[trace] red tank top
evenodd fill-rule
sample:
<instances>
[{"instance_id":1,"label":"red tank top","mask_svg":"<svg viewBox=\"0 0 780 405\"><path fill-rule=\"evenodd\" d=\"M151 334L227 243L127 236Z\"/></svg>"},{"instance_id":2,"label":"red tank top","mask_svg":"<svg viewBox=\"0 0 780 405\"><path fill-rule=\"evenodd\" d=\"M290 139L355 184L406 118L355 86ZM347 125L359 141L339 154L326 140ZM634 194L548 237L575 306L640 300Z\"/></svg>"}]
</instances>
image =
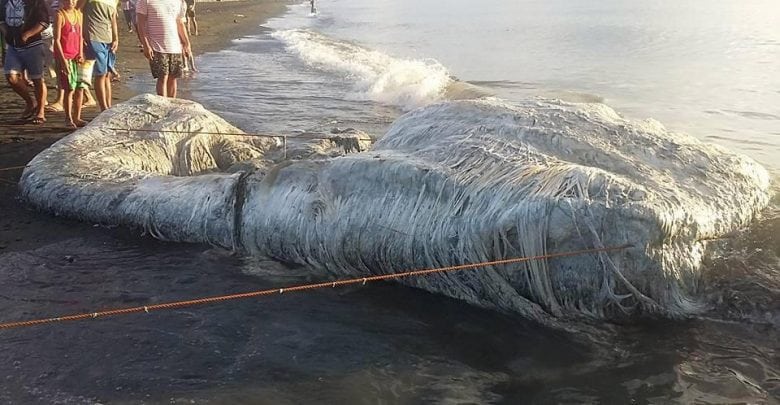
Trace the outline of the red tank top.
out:
<instances>
[{"instance_id":1,"label":"red tank top","mask_svg":"<svg viewBox=\"0 0 780 405\"><path fill-rule=\"evenodd\" d=\"M82 40L81 17L80 12L74 10L71 15L76 18L74 22L69 21L66 13L61 10L60 12L63 18L63 24L61 28L61 36L60 41L65 59L71 60L78 57Z\"/></svg>"}]
</instances>

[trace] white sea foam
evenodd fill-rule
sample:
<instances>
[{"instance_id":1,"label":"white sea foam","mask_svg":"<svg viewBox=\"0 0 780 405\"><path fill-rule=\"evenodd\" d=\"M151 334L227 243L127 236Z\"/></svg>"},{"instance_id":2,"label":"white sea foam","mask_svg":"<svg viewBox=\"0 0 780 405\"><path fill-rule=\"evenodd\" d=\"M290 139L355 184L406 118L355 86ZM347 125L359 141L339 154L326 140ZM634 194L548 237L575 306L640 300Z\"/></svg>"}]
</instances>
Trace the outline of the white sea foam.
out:
<instances>
[{"instance_id":1,"label":"white sea foam","mask_svg":"<svg viewBox=\"0 0 780 405\"><path fill-rule=\"evenodd\" d=\"M445 67L433 59L420 60L396 58L375 50L371 50L349 42L341 41L304 29L276 31L272 35L286 44L288 50L298 55L306 64L341 76L353 82L354 91L350 96L363 100L371 100L409 110L441 100L447 88L453 81Z\"/></svg>"}]
</instances>

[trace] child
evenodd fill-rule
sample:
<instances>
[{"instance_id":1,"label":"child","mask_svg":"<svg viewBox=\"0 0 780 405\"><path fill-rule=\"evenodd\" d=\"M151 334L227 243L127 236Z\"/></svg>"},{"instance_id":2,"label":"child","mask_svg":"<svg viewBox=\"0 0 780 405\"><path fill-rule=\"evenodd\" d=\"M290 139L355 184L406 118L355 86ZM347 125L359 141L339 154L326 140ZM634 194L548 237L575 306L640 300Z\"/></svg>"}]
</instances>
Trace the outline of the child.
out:
<instances>
[{"instance_id":1,"label":"child","mask_svg":"<svg viewBox=\"0 0 780 405\"><path fill-rule=\"evenodd\" d=\"M198 36L198 25L196 20L195 5L195 0L185 0L186 8L185 14L186 18L185 26L186 26L188 34L191 35Z\"/></svg>"},{"instance_id":2,"label":"child","mask_svg":"<svg viewBox=\"0 0 780 405\"><path fill-rule=\"evenodd\" d=\"M191 51L186 55L182 55L184 56L184 60L183 73L189 73L190 76L194 76L194 73L196 73L200 71L196 68L195 63L194 56L192 51Z\"/></svg>"},{"instance_id":3,"label":"child","mask_svg":"<svg viewBox=\"0 0 780 405\"><path fill-rule=\"evenodd\" d=\"M67 125L74 128L83 127L87 123L81 119L81 114L83 99L83 85L82 80L79 76L82 71L80 64L84 62L82 27L82 13L75 7L74 0L61 0L59 9L56 15L54 27L54 39L55 53L59 67L58 78L61 88L65 90L64 99L64 108Z\"/></svg>"}]
</instances>

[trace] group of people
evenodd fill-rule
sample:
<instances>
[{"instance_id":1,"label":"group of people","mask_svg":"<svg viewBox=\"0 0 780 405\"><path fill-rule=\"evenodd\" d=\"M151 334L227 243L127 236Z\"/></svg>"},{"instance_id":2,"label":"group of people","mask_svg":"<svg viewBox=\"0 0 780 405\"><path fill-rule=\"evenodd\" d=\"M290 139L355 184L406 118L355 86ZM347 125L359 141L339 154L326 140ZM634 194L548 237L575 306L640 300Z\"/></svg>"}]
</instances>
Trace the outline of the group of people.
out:
<instances>
[{"instance_id":1,"label":"group of people","mask_svg":"<svg viewBox=\"0 0 780 405\"><path fill-rule=\"evenodd\" d=\"M43 39L45 31L51 27L57 80L67 124L75 128L87 124L80 118L85 96L93 86L100 111L110 108L112 103L112 76L115 72L116 54L119 44L117 20L118 0L0 0L0 30L3 40L5 74L10 86L26 103L20 119L37 124L45 123L47 91L44 79L46 47ZM144 54L149 61L151 72L156 81L157 95L176 98L177 80L182 74L186 60L191 60L190 27L197 36L197 25L195 21L194 0L120 0L130 32L136 31ZM32 82L34 97L29 94L28 80Z\"/></svg>"}]
</instances>

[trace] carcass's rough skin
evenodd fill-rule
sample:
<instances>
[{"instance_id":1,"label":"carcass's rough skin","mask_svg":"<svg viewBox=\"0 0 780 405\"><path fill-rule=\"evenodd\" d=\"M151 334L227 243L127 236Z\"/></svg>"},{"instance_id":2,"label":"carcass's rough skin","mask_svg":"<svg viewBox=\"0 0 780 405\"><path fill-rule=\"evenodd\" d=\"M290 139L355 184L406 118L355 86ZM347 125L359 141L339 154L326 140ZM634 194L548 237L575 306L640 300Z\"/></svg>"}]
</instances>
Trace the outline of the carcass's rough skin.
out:
<instances>
[{"instance_id":1,"label":"carcass's rough skin","mask_svg":"<svg viewBox=\"0 0 780 405\"><path fill-rule=\"evenodd\" d=\"M358 276L632 243L632 249L410 279L402 282L487 307L517 313L548 324L557 318L621 316L650 313L677 316L695 312L701 261L708 240L747 225L769 202L769 176L763 168L748 158L666 129L658 122L629 122L604 105L537 101L511 105L494 100L446 102L415 110L399 118L376 144L370 146L366 135L355 131L320 140L271 137L236 136L240 131L194 102L143 95L110 109L85 128L58 142L32 161L20 180L24 196L37 207L60 214L103 223L144 227L160 239L209 243L291 262L308 264L339 275ZM153 132L118 131L109 128L149 129Z\"/></svg>"}]
</instances>

